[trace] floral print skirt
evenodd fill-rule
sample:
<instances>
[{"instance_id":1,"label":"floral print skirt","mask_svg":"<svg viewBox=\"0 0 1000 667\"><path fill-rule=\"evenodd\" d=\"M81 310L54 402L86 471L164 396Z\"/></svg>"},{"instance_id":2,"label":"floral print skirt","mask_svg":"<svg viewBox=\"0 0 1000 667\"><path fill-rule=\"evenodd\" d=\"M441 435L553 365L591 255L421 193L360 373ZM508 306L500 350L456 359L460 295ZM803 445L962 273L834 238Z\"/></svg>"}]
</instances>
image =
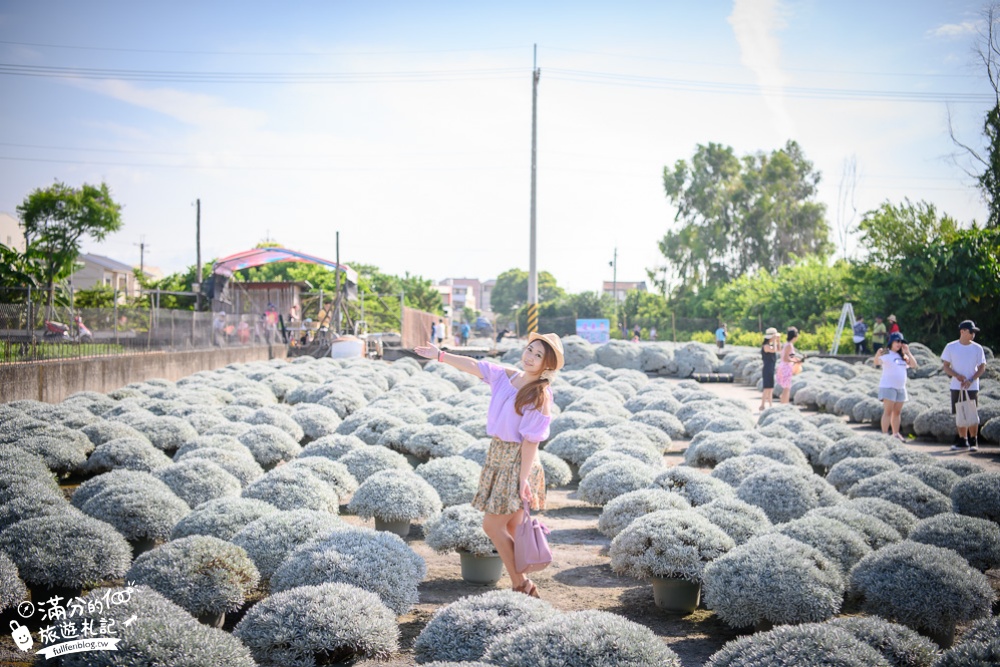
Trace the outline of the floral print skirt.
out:
<instances>
[{"instance_id":1,"label":"floral print skirt","mask_svg":"<svg viewBox=\"0 0 1000 667\"><path fill-rule=\"evenodd\" d=\"M478 488L471 505L488 514L500 515L511 514L523 508L519 490L519 478L521 466L521 443L503 441L495 437L490 444L485 464L482 470ZM528 480L532 493L531 510L535 511L544 509L546 496L544 472L537 458L529 474Z\"/></svg>"},{"instance_id":2,"label":"floral print skirt","mask_svg":"<svg viewBox=\"0 0 1000 667\"><path fill-rule=\"evenodd\" d=\"M777 366L776 377L776 383L783 388L787 388L791 386L794 370L793 364L784 362L779 362Z\"/></svg>"}]
</instances>

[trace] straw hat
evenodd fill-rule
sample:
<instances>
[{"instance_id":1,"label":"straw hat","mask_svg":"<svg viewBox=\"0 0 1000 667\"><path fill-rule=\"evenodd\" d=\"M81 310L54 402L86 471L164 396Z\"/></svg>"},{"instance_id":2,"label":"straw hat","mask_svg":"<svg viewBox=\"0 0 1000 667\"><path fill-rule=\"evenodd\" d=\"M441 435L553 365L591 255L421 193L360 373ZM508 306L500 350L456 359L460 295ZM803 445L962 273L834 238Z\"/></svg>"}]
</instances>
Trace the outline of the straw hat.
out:
<instances>
[{"instance_id":1,"label":"straw hat","mask_svg":"<svg viewBox=\"0 0 1000 667\"><path fill-rule=\"evenodd\" d=\"M765 337L769 338L778 335L778 333L777 329L773 327L770 327L765 330Z\"/></svg>"},{"instance_id":2,"label":"straw hat","mask_svg":"<svg viewBox=\"0 0 1000 667\"><path fill-rule=\"evenodd\" d=\"M554 333L542 334L531 332L528 338L528 344L535 340L541 340L550 347L554 351L556 358L556 366L555 370L561 369L564 364L564 355L562 343L558 335Z\"/></svg>"},{"instance_id":3,"label":"straw hat","mask_svg":"<svg viewBox=\"0 0 1000 667\"><path fill-rule=\"evenodd\" d=\"M896 321L896 317L894 314L890 314L887 319L888 319L889 322L891 322L895 323L897 320Z\"/></svg>"}]
</instances>

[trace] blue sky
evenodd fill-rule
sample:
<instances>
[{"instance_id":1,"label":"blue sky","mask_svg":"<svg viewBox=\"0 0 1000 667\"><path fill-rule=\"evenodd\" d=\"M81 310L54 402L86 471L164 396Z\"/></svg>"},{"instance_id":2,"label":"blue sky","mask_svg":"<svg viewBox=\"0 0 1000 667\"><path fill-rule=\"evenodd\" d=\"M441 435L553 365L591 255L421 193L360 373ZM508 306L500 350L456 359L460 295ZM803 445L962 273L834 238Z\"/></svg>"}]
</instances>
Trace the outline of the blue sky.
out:
<instances>
[{"instance_id":1,"label":"blue sky","mask_svg":"<svg viewBox=\"0 0 1000 667\"><path fill-rule=\"evenodd\" d=\"M241 251L265 239L333 259L335 231L341 231L341 259L376 264L389 273L488 279L509 268L528 266L532 44L539 45L538 262L570 291L595 290L612 275L608 262L617 246L619 280L641 279L660 261L655 242L676 223L662 186L662 168L692 155L697 143L720 142L742 153L773 150L795 138L823 176L819 192L833 226L887 201L926 200L964 223L986 215L974 183L955 162L947 130L949 110L960 138L979 146L982 119L993 94L973 53L982 4L956 1L856 2L741 0L734 2L463 2L74 2L0 0L0 211L12 212L31 190L59 180L74 185L105 180L124 207L124 229L102 244L83 248L137 265L140 238L149 246L146 263L171 273L194 263L194 200L202 200L202 252L205 259ZM846 160L858 164L853 206L837 205ZM86 70L88 78L65 76L65 67ZM849 241L847 253L864 252Z\"/></svg>"}]
</instances>

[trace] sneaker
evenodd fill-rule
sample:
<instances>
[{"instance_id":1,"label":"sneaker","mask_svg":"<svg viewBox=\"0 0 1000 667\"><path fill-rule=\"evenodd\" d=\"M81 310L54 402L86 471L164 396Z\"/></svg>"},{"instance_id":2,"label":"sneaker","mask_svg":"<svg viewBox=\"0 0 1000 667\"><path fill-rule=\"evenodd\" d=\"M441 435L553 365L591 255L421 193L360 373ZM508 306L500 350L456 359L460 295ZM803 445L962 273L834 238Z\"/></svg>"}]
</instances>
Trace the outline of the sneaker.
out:
<instances>
[{"instance_id":1,"label":"sneaker","mask_svg":"<svg viewBox=\"0 0 1000 667\"><path fill-rule=\"evenodd\" d=\"M951 446L951 451L965 451L969 449L969 442L965 439L959 439L957 444Z\"/></svg>"},{"instance_id":2,"label":"sneaker","mask_svg":"<svg viewBox=\"0 0 1000 667\"><path fill-rule=\"evenodd\" d=\"M978 451L978 436L974 436L969 439L969 451Z\"/></svg>"},{"instance_id":3,"label":"sneaker","mask_svg":"<svg viewBox=\"0 0 1000 667\"><path fill-rule=\"evenodd\" d=\"M892 435L892 437L902 442L905 441L902 435L898 433Z\"/></svg>"}]
</instances>

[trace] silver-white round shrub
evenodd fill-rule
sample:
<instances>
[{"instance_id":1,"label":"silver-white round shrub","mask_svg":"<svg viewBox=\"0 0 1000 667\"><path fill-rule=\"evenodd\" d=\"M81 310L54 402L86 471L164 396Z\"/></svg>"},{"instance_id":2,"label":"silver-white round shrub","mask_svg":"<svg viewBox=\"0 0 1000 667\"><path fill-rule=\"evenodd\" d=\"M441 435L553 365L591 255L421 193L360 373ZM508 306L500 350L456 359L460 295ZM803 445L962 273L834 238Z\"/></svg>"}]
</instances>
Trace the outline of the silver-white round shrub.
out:
<instances>
[{"instance_id":1,"label":"silver-white round shrub","mask_svg":"<svg viewBox=\"0 0 1000 667\"><path fill-rule=\"evenodd\" d=\"M403 455L383 447L366 445L362 448L349 451L340 457L338 461L347 467L349 471L359 483L363 483L366 479L376 473L386 470L412 471L411 466Z\"/></svg>"},{"instance_id":2,"label":"silver-white round shrub","mask_svg":"<svg viewBox=\"0 0 1000 667\"><path fill-rule=\"evenodd\" d=\"M836 505L844 499L829 482L818 476L794 467L780 465L770 467L748 476L736 490L737 497L764 510L772 522L781 523L801 517L807 512L815 508Z\"/></svg>"},{"instance_id":3,"label":"silver-white round shrub","mask_svg":"<svg viewBox=\"0 0 1000 667\"><path fill-rule=\"evenodd\" d=\"M614 439L604 431L597 429L579 428L565 431L553 437L545 444L544 451L554 455L573 465L580 466L593 454L598 451L609 447L614 443Z\"/></svg>"},{"instance_id":4,"label":"silver-white round shrub","mask_svg":"<svg viewBox=\"0 0 1000 667\"><path fill-rule=\"evenodd\" d=\"M173 492L193 508L204 502L217 498L240 495L242 488L239 480L220 466L206 459L195 458L175 463L156 471L154 475L170 487Z\"/></svg>"},{"instance_id":5,"label":"silver-white round shrub","mask_svg":"<svg viewBox=\"0 0 1000 667\"><path fill-rule=\"evenodd\" d=\"M237 479L243 487L264 475L263 469L249 453L243 453L215 447L205 447L189 451L183 454L175 455L175 462L179 463L188 460L204 460L209 461L217 465Z\"/></svg>"},{"instance_id":6,"label":"silver-white round shrub","mask_svg":"<svg viewBox=\"0 0 1000 667\"><path fill-rule=\"evenodd\" d=\"M775 531L815 548L830 560L838 565L845 575L862 558L873 551L862 535L847 525L834 519L815 514L807 514L806 516L775 526Z\"/></svg>"},{"instance_id":7,"label":"silver-white round shrub","mask_svg":"<svg viewBox=\"0 0 1000 667\"><path fill-rule=\"evenodd\" d=\"M305 435L302 427L289 415L273 407L264 407L258 409L247 418L242 421L254 425L269 425L274 426L280 429L290 436L293 441L297 443L301 442Z\"/></svg>"},{"instance_id":8,"label":"silver-white round shrub","mask_svg":"<svg viewBox=\"0 0 1000 667\"><path fill-rule=\"evenodd\" d=\"M937 645L906 626L894 623L877 616L846 616L825 621L825 625L845 630L881 654L891 667L931 667L938 654Z\"/></svg>"},{"instance_id":9,"label":"silver-white round shrub","mask_svg":"<svg viewBox=\"0 0 1000 667\"><path fill-rule=\"evenodd\" d=\"M539 462L543 469L545 479L546 487L551 488L566 486L572 481L572 472L568 464L560 458L550 453L540 450L537 454ZM469 458L468 453L476 446L475 445L463 451L462 456ZM485 453L481 464L485 463Z\"/></svg>"},{"instance_id":10,"label":"silver-white round shrub","mask_svg":"<svg viewBox=\"0 0 1000 667\"><path fill-rule=\"evenodd\" d=\"M445 508L441 513L427 520L424 525L425 543L437 552L462 551L481 556L487 556L496 554L494 545L482 528L484 513L468 504L460 504Z\"/></svg>"},{"instance_id":11,"label":"silver-white round shrub","mask_svg":"<svg viewBox=\"0 0 1000 667\"><path fill-rule=\"evenodd\" d=\"M791 442L772 438L767 438L750 445L743 455L758 455L770 458L780 463L804 469L812 473L810 464L805 454Z\"/></svg>"},{"instance_id":12,"label":"silver-white round shrub","mask_svg":"<svg viewBox=\"0 0 1000 667\"><path fill-rule=\"evenodd\" d=\"M945 633L953 629L956 623L969 621L989 615L991 605L996 596L986 576L971 567L962 556L949 549L904 540L873 552L860 561L850 572L850 594L860 600L861 608L868 613L881 616L908 626L916 630L934 633Z\"/></svg>"},{"instance_id":13,"label":"silver-white round shrub","mask_svg":"<svg viewBox=\"0 0 1000 667\"><path fill-rule=\"evenodd\" d=\"M681 495L693 506L698 506L723 497L731 497L735 495L733 488L724 482L694 468L679 465L668 469L656 476L651 486L663 489Z\"/></svg>"},{"instance_id":14,"label":"silver-white round shrub","mask_svg":"<svg viewBox=\"0 0 1000 667\"><path fill-rule=\"evenodd\" d=\"M690 508L690 503L681 495L658 488L645 488L619 495L605 504L598 521L598 530L603 534L612 538L616 536L637 518L661 510L681 510Z\"/></svg>"},{"instance_id":15,"label":"silver-white round shrub","mask_svg":"<svg viewBox=\"0 0 1000 667\"><path fill-rule=\"evenodd\" d=\"M131 562L132 549L121 534L108 524L79 512L31 518L20 521L0 532L0 550L6 553L16 565L21 578L28 586L77 588L123 577Z\"/></svg>"},{"instance_id":16,"label":"silver-white round shrub","mask_svg":"<svg viewBox=\"0 0 1000 667\"><path fill-rule=\"evenodd\" d=\"M972 567L983 572L1000 566L1000 526L988 520L959 514L943 513L938 515L920 520L909 534L908 539L917 542L950 549L964 557Z\"/></svg>"},{"instance_id":17,"label":"silver-white round shrub","mask_svg":"<svg viewBox=\"0 0 1000 667\"><path fill-rule=\"evenodd\" d=\"M421 459L451 456L458 456L463 450L476 442L476 438L456 426L443 425L445 426L431 426L419 430L408 438L405 444L406 450L414 456Z\"/></svg>"},{"instance_id":18,"label":"silver-white round shrub","mask_svg":"<svg viewBox=\"0 0 1000 667\"><path fill-rule=\"evenodd\" d=\"M700 583L705 565L736 546L735 542L721 529L704 517L689 509L685 510L660 510L638 517L627 526L612 540L609 551L612 569L617 573L643 580L655 578L677 578Z\"/></svg>"},{"instance_id":19,"label":"silver-white round shrub","mask_svg":"<svg viewBox=\"0 0 1000 667\"><path fill-rule=\"evenodd\" d=\"M710 476L726 483L735 489L749 476L759 471L770 467L784 465L771 458L758 455L738 455L724 460L712 469Z\"/></svg>"},{"instance_id":20,"label":"silver-white round shrub","mask_svg":"<svg viewBox=\"0 0 1000 667\"><path fill-rule=\"evenodd\" d=\"M771 531L773 525L762 509L733 497L726 497L701 505L693 510L698 514L703 516L721 529L734 540L737 545L742 544L757 536Z\"/></svg>"},{"instance_id":21,"label":"silver-white round shrub","mask_svg":"<svg viewBox=\"0 0 1000 667\"><path fill-rule=\"evenodd\" d=\"M282 466L290 470L303 469L311 473L327 485L340 499L344 499L355 491L358 487L358 482L344 464L329 459L321 456L301 456Z\"/></svg>"},{"instance_id":22,"label":"silver-white round shrub","mask_svg":"<svg viewBox=\"0 0 1000 667\"><path fill-rule=\"evenodd\" d=\"M126 575L126 579L152 588L196 616L233 612L242 607L248 594L257 586L260 577L256 567L243 548L217 538L201 535L195 535L166 543L138 556Z\"/></svg>"},{"instance_id":23,"label":"silver-white round shrub","mask_svg":"<svg viewBox=\"0 0 1000 667\"><path fill-rule=\"evenodd\" d=\"M168 452L173 452L186 442L199 435L192 425L180 417L160 416L151 417L131 422L132 426L144 434L156 448Z\"/></svg>"},{"instance_id":24,"label":"silver-white round shrub","mask_svg":"<svg viewBox=\"0 0 1000 667\"><path fill-rule=\"evenodd\" d=\"M318 664L336 664L365 659L384 660L397 651L399 631L393 612L382 603L378 596L355 586L339 583L325 583L312 586L301 586L272 595L253 606L233 630L233 635L249 648L260 667L313 667Z\"/></svg>"},{"instance_id":25,"label":"silver-white round shrub","mask_svg":"<svg viewBox=\"0 0 1000 667\"><path fill-rule=\"evenodd\" d=\"M0 612L3 612L27 598L27 589L18 572L17 566L6 553L0 551Z\"/></svg>"},{"instance_id":26,"label":"silver-white round shrub","mask_svg":"<svg viewBox=\"0 0 1000 667\"><path fill-rule=\"evenodd\" d=\"M306 509L299 509L266 516L251 522L230 539L232 543L244 549L255 564L263 581L267 581L293 550L314 538L347 526L338 517L329 513Z\"/></svg>"},{"instance_id":27,"label":"silver-white round shrub","mask_svg":"<svg viewBox=\"0 0 1000 667\"><path fill-rule=\"evenodd\" d=\"M253 459L253 455L249 449L243 444L239 440L235 435L219 434L204 434L187 442L183 445L174 453L173 457L175 461L180 460L180 458L194 451L207 448L221 449L245 456Z\"/></svg>"},{"instance_id":28,"label":"silver-white round shrub","mask_svg":"<svg viewBox=\"0 0 1000 667\"><path fill-rule=\"evenodd\" d=\"M919 479L926 484L944 495L949 497L952 487L961 479L956 473L935 464L908 464L901 467L901 472L911 475Z\"/></svg>"},{"instance_id":29,"label":"silver-white round shrub","mask_svg":"<svg viewBox=\"0 0 1000 667\"><path fill-rule=\"evenodd\" d=\"M625 460L613 461L604 464L591 471L579 484L578 491L580 498L589 503L602 506L617 497L629 492L649 487L656 476L657 470L641 462L626 456Z\"/></svg>"},{"instance_id":30,"label":"silver-white round shrub","mask_svg":"<svg viewBox=\"0 0 1000 667\"><path fill-rule=\"evenodd\" d=\"M345 454L356 449L362 449L368 445L353 435L331 434L317 439L305 446L299 456L322 456L335 461Z\"/></svg>"},{"instance_id":31,"label":"silver-white round shrub","mask_svg":"<svg viewBox=\"0 0 1000 667\"><path fill-rule=\"evenodd\" d=\"M971 460L960 458L949 458L942 460L937 460L939 465L955 473L960 477L964 477L986 471L983 467ZM1000 425L1000 420L997 421L998 425Z\"/></svg>"},{"instance_id":32,"label":"silver-white round shrub","mask_svg":"<svg viewBox=\"0 0 1000 667\"><path fill-rule=\"evenodd\" d=\"M899 470L901 468L896 463L886 458L870 457L850 457L842 459L829 468L826 478L840 493L848 493L851 487L859 481L884 472Z\"/></svg>"},{"instance_id":33,"label":"silver-white round shrub","mask_svg":"<svg viewBox=\"0 0 1000 667\"><path fill-rule=\"evenodd\" d=\"M848 494L852 498L873 497L891 501L901 506L919 518L923 518L951 510L952 502L949 498L928 486L915 477L898 471L888 471L862 480L852 486Z\"/></svg>"},{"instance_id":34,"label":"silver-white round shrub","mask_svg":"<svg viewBox=\"0 0 1000 667\"><path fill-rule=\"evenodd\" d=\"M705 604L731 627L744 627L766 621L776 624L821 621L839 613L846 584L839 568L814 548L781 534L771 533L753 538L705 566L703 593Z\"/></svg>"},{"instance_id":35,"label":"silver-white round shrub","mask_svg":"<svg viewBox=\"0 0 1000 667\"><path fill-rule=\"evenodd\" d=\"M193 535L207 535L229 540L249 523L264 516L277 513L281 510L263 501L239 497L227 497L205 502L186 516L173 527L170 537L176 539Z\"/></svg>"},{"instance_id":36,"label":"silver-white round shrub","mask_svg":"<svg viewBox=\"0 0 1000 667\"><path fill-rule=\"evenodd\" d=\"M413 646L415 659L420 664L446 664L439 661L461 661L453 664L469 665L480 659L492 642L525 626L551 618L557 613L547 602L507 590L497 590L480 595L464 597L438 609L416 639Z\"/></svg>"},{"instance_id":37,"label":"silver-white round shrub","mask_svg":"<svg viewBox=\"0 0 1000 667\"><path fill-rule=\"evenodd\" d=\"M96 447L106 442L120 438L139 438L148 441L150 440L138 430L122 422L116 421L101 420L87 425L82 428L81 432L88 437Z\"/></svg>"},{"instance_id":38,"label":"silver-white round shrub","mask_svg":"<svg viewBox=\"0 0 1000 667\"><path fill-rule=\"evenodd\" d=\"M375 517L385 521L418 521L428 518L441 511L442 503L437 491L427 482L412 471L390 469L381 471L367 477L354 494L348 506L349 511L363 518L369 519Z\"/></svg>"},{"instance_id":39,"label":"silver-white round shrub","mask_svg":"<svg viewBox=\"0 0 1000 667\"><path fill-rule=\"evenodd\" d=\"M619 667L636 667L654 665L662 667L681 667L680 658L647 627L608 612L593 610L586 610L561 614L520 628L493 641L484 656L484 660L499 667L559 667L570 664L580 667L596 667L613 664Z\"/></svg>"},{"instance_id":40,"label":"silver-white round shrub","mask_svg":"<svg viewBox=\"0 0 1000 667\"><path fill-rule=\"evenodd\" d=\"M433 459L416 467L415 472L436 490L444 507L462 504L471 502L477 490L482 467L476 463L460 456L448 456L448 457Z\"/></svg>"},{"instance_id":41,"label":"silver-white round shrub","mask_svg":"<svg viewBox=\"0 0 1000 667\"><path fill-rule=\"evenodd\" d=\"M841 507L854 510L864 515L870 516L888 525L897 532L901 537L905 538L916 524L918 519L914 514L898 504L884 499L872 497L863 497L861 498L852 498L843 503Z\"/></svg>"},{"instance_id":42,"label":"silver-white round shrub","mask_svg":"<svg viewBox=\"0 0 1000 667\"><path fill-rule=\"evenodd\" d=\"M889 544L895 543L903 539L903 535L892 526L873 515L865 514L845 503L835 506L818 508L810 511L802 518L811 517L822 517L836 521L848 527L860 535L872 550L877 550Z\"/></svg>"},{"instance_id":43,"label":"silver-white round shrub","mask_svg":"<svg viewBox=\"0 0 1000 667\"><path fill-rule=\"evenodd\" d=\"M98 474L116 469L140 470L150 472L170 465L171 459L160 450L153 447L146 438L125 437L109 440L97 446L87 460L83 467L84 472L91 474Z\"/></svg>"},{"instance_id":44,"label":"silver-white round shrub","mask_svg":"<svg viewBox=\"0 0 1000 667\"><path fill-rule=\"evenodd\" d=\"M875 649L845 629L836 627L828 623L807 623L799 625L786 625L767 631L738 638L727 643L705 663L705 667L765 667L773 665L794 665L798 667L818 667L822 665L841 667L895 667Z\"/></svg>"},{"instance_id":45,"label":"silver-white round shrub","mask_svg":"<svg viewBox=\"0 0 1000 667\"><path fill-rule=\"evenodd\" d=\"M272 425L263 424L251 426L246 432L238 436L239 441L249 449L257 462L266 470L274 467L279 463L288 461L300 455L302 448L293 438L280 428Z\"/></svg>"},{"instance_id":46,"label":"silver-white round shrub","mask_svg":"<svg viewBox=\"0 0 1000 667\"><path fill-rule=\"evenodd\" d=\"M123 483L110 485L102 491L88 498L81 508L84 513L111 525L128 540L142 540L163 541L168 539L174 526L191 512L190 506L170 490L150 485Z\"/></svg>"},{"instance_id":47,"label":"silver-white round shrub","mask_svg":"<svg viewBox=\"0 0 1000 667\"><path fill-rule=\"evenodd\" d=\"M743 454L756 438L756 433L749 431L719 432L701 432L692 439L684 454L686 464L693 467L713 467L724 461Z\"/></svg>"},{"instance_id":48,"label":"silver-white round shrub","mask_svg":"<svg viewBox=\"0 0 1000 667\"><path fill-rule=\"evenodd\" d=\"M682 439L686 438L687 432L685 426L677 416L668 412L660 410L643 410L634 414L630 417L630 421L646 424L654 427L665 433L673 440Z\"/></svg>"},{"instance_id":49,"label":"silver-white round shrub","mask_svg":"<svg viewBox=\"0 0 1000 667\"><path fill-rule=\"evenodd\" d=\"M950 497L956 513L987 519L996 523L1000 523L1000 472L981 472L964 477L953 486Z\"/></svg>"},{"instance_id":50,"label":"silver-white round shrub","mask_svg":"<svg viewBox=\"0 0 1000 667\"><path fill-rule=\"evenodd\" d=\"M819 463L828 469L841 460L847 458L880 457L888 453L889 449L885 443L872 437L860 436L853 436L836 441L821 452L819 459Z\"/></svg>"},{"instance_id":51,"label":"silver-white round shrub","mask_svg":"<svg viewBox=\"0 0 1000 667\"><path fill-rule=\"evenodd\" d=\"M305 467L284 465L272 470L250 484L242 492L243 498L263 501L281 510L308 509L336 514L339 512L340 499L331 487Z\"/></svg>"},{"instance_id":52,"label":"silver-white round shrub","mask_svg":"<svg viewBox=\"0 0 1000 667\"><path fill-rule=\"evenodd\" d=\"M387 606L400 616L405 613L419 600L418 587L426 573L426 563L402 539L392 533L361 528L349 527L332 531L305 544L292 552L271 577L271 591L279 592L300 586L334 582L350 584L377 594Z\"/></svg>"}]
</instances>

